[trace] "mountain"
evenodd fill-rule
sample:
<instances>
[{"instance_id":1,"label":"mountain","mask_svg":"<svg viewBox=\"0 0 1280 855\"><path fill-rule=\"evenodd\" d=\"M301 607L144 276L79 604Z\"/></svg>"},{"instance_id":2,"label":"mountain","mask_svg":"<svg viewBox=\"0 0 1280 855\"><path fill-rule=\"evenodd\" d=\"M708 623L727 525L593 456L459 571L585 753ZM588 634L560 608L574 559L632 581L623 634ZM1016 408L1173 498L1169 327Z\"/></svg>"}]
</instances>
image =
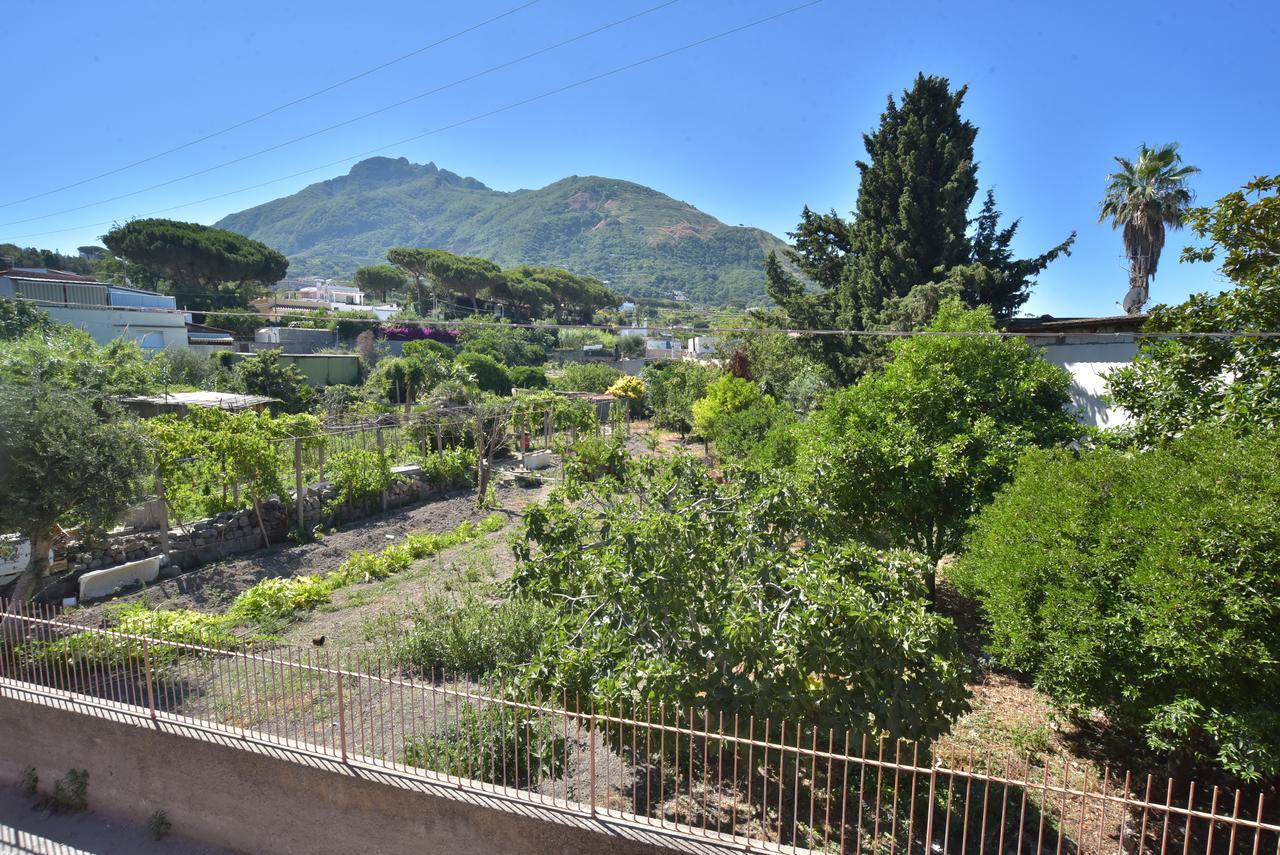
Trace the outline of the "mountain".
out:
<instances>
[{"instance_id":1,"label":"mountain","mask_svg":"<svg viewBox=\"0 0 1280 855\"><path fill-rule=\"evenodd\" d=\"M350 276L358 266L384 262L388 247L421 246L486 257L505 267L523 263L556 266L609 281L611 288L629 296L667 297L678 289L697 302L717 305L759 302L764 294L763 258L784 243L761 229L729 226L690 205L639 184L610 178L570 176L537 190L498 191L435 166L413 164L404 158L374 157L355 164L347 175L310 185L299 192L222 218L216 225L257 239L285 254L290 259L290 275Z\"/></svg>"}]
</instances>

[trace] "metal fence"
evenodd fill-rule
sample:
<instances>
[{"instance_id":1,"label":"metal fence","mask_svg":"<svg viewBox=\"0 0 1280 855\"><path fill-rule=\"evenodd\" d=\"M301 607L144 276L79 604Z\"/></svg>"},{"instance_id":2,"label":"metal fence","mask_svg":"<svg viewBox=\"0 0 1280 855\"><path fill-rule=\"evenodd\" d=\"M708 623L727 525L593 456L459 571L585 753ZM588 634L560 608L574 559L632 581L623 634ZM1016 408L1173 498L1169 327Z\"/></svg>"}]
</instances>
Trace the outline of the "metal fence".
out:
<instances>
[{"instance_id":1,"label":"metal fence","mask_svg":"<svg viewBox=\"0 0 1280 855\"><path fill-rule=\"evenodd\" d=\"M921 744L862 736L790 722L710 711L620 704L592 706L564 694L553 697L504 683L448 676L391 654L254 644L215 630L168 630L136 635L83 623L52 608L0 601L0 684L62 695L87 703L305 749L334 758L617 821L650 825L747 850L1000 855L1030 853L1206 853L1280 855L1280 825L1264 794L1126 773L1096 773L1069 758L1035 767L1030 759L950 756Z\"/></svg>"}]
</instances>

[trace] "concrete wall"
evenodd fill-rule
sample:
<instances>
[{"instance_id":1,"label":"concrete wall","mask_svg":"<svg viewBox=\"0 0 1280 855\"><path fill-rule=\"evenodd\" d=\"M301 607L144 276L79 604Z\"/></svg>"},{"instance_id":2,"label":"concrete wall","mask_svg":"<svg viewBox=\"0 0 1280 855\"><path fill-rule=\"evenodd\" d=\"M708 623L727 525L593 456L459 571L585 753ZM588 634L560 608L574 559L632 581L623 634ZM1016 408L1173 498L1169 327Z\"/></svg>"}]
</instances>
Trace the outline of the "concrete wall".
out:
<instances>
[{"instance_id":1,"label":"concrete wall","mask_svg":"<svg viewBox=\"0 0 1280 855\"><path fill-rule=\"evenodd\" d=\"M358 355L334 354L299 354L283 353L280 358L281 365L296 365L305 377L308 384L314 387L322 387L335 384L356 385L360 384L360 364ZM276 349L279 345L260 342L246 343L255 350ZM234 363L242 360L248 354L240 353L233 357Z\"/></svg>"},{"instance_id":2,"label":"concrete wall","mask_svg":"<svg viewBox=\"0 0 1280 855\"><path fill-rule=\"evenodd\" d=\"M187 347L188 342L184 316L176 313L120 310L50 306L41 306L55 322L69 324L85 330L100 344L106 344L118 337L141 342L151 334L157 334L148 341L163 341L157 347Z\"/></svg>"},{"instance_id":3,"label":"concrete wall","mask_svg":"<svg viewBox=\"0 0 1280 855\"><path fill-rule=\"evenodd\" d=\"M88 809L144 825L153 812L162 809L178 835L234 850L271 855L347 855L358 852L412 852L426 855L611 853L717 852L707 845L668 847L657 833L414 779L177 725L120 713L82 714L74 704L52 700L36 703L15 699L16 689L5 688L0 699L0 784L15 785L29 766L35 768L43 794L71 768L88 770Z\"/></svg>"},{"instance_id":4,"label":"concrete wall","mask_svg":"<svg viewBox=\"0 0 1280 855\"><path fill-rule=\"evenodd\" d=\"M118 590L132 585L153 582L158 576L163 556L152 556L120 565L87 573L80 577L78 598L82 600L112 595Z\"/></svg>"}]
</instances>

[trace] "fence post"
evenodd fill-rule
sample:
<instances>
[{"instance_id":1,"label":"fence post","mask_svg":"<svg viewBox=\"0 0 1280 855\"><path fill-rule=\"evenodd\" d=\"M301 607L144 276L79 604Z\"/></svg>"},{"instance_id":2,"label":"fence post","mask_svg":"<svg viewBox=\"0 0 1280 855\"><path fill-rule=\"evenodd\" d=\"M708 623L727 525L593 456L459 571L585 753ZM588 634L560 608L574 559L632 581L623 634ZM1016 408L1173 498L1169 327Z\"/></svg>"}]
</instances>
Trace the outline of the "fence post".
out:
<instances>
[{"instance_id":1,"label":"fence post","mask_svg":"<svg viewBox=\"0 0 1280 855\"><path fill-rule=\"evenodd\" d=\"M379 426L376 431L376 439L380 466L385 457L385 444L383 427ZM381 489L381 507L383 512L386 512L388 505L388 498L385 486Z\"/></svg>"},{"instance_id":2,"label":"fence post","mask_svg":"<svg viewBox=\"0 0 1280 855\"><path fill-rule=\"evenodd\" d=\"M925 851L928 852L932 851L932 836L933 832L937 774L937 767L931 760L928 800L925 843ZM954 786L954 777L952 783Z\"/></svg>"},{"instance_id":3,"label":"fence post","mask_svg":"<svg viewBox=\"0 0 1280 855\"><path fill-rule=\"evenodd\" d=\"M304 519L304 493L301 437L295 437L294 448L295 492L298 530L300 539L306 530Z\"/></svg>"},{"instance_id":4,"label":"fence post","mask_svg":"<svg viewBox=\"0 0 1280 855\"><path fill-rule=\"evenodd\" d=\"M553 417L550 408L545 415L544 424L545 448L549 449L551 448L551 444Z\"/></svg>"},{"instance_id":5,"label":"fence post","mask_svg":"<svg viewBox=\"0 0 1280 855\"><path fill-rule=\"evenodd\" d=\"M438 422L435 426L435 450L438 455L442 451L443 441L443 422Z\"/></svg>"},{"instance_id":6,"label":"fence post","mask_svg":"<svg viewBox=\"0 0 1280 855\"><path fill-rule=\"evenodd\" d=\"M142 639L142 649L144 662L145 684L146 699L150 717L154 720L157 718L156 714L152 684L153 680L151 660L149 652L149 644L145 635Z\"/></svg>"},{"instance_id":7,"label":"fence post","mask_svg":"<svg viewBox=\"0 0 1280 855\"><path fill-rule=\"evenodd\" d=\"M161 470L157 467L155 482L155 487L159 503L160 517L160 546L161 552L168 560L170 553L169 522L165 486Z\"/></svg>"},{"instance_id":8,"label":"fence post","mask_svg":"<svg viewBox=\"0 0 1280 855\"><path fill-rule=\"evenodd\" d=\"M337 701L339 722L341 759L343 763L347 763L347 747L346 724L344 703L343 682L343 674L341 668L341 660L339 660L339 668L337 672Z\"/></svg>"},{"instance_id":9,"label":"fence post","mask_svg":"<svg viewBox=\"0 0 1280 855\"><path fill-rule=\"evenodd\" d=\"M596 817L596 759L595 736L596 720L593 700L588 736L589 746L589 775L591 791L590 796L590 811L592 818Z\"/></svg>"}]
</instances>

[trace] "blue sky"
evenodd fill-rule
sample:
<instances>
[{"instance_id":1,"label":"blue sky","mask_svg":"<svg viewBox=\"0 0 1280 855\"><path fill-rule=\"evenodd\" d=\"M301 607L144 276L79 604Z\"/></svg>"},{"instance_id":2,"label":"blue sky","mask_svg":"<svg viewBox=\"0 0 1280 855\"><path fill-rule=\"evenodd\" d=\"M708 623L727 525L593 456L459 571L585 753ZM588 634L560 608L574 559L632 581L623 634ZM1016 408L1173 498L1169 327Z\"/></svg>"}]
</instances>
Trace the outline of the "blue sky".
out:
<instances>
[{"instance_id":1,"label":"blue sky","mask_svg":"<svg viewBox=\"0 0 1280 855\"><path fill-rule=\"evenodd\" d=\"M825 1L733 35L540 100L380 151L474 176L497 190L541 186L569 174L597 174L643 182L734 224L756 225L784 236L803 206L847 212L853 207L862 133L875 125L888 93L902 90L919 70L970 85L964 114L981 128L976 142L981 187L995 186L1001 210L1023 219L1018 249L1032 255L1078 230L1075 254L1047 270L1027 310L1062 315L1116 313L1126 285L1120 238L1095 213L1112 157L1146 142L1181 141L1185 158L1203 169L1193 187L1208 202L1257 174L1280 172L1280 93L1270 44L1280 44L1280 5L1273 0L1217 3L864 2ZM451 2L123 2L115 4L9 0L5 28L25 45L5 70L9 126L0 141L0 205L104 172L208 134L522 5L526 0ZM356 154L464 120L798 5L805 0L681 0L589 38L274 152L106 204L90 204L186 175L457 80L657 5L663 0L541 0L438 47L206 142L59 193L0 208L0 241L70 250L95 240L111 223L181 205L162 215L205 222L346 171ZM1175 263L1184 236L1173 235L1152 298L1173 303L1196 290L1220 290L1223 282L1213 268ZM349 157L341 164L281 181L283 176Z\"/></svg>"}]
</instances>

